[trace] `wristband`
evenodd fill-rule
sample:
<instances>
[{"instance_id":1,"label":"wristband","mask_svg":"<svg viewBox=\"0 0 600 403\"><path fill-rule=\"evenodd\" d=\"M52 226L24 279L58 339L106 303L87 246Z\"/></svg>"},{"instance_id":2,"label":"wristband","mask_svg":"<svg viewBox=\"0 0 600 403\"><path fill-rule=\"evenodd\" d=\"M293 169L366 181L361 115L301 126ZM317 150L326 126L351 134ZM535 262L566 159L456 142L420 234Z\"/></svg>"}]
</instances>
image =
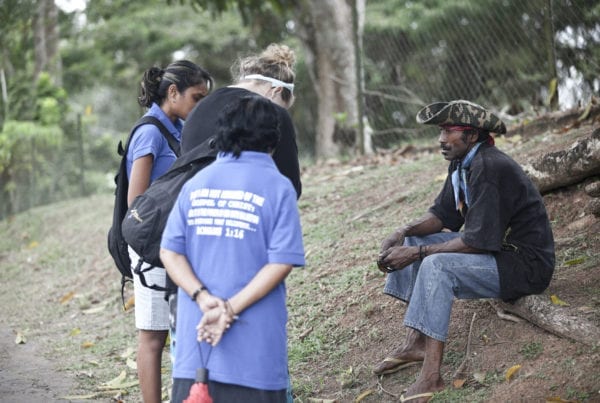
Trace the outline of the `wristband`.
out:
<instances>
[{"instance_id":1,"label":"wristband","mask_svg":"<svg viewBox=\"0 0 600 403\"><path fill-rule=\"evenodd\" d=\"M208 290L204 285L202 286L196 290L194 292L191 297L191 298L194 302L198 302L196 300L198 296L199 296L202 291L208 291Z\"/></svg>"},{"instance_id":2,"label":"wristband","mask_svg":"<svg viewBox=\"0 0 600 403\"><path fill-rule=\"evenodd\" d=\"M425 256L423 250L423 245L419 245L419 259L422 260L423 260Z\"/></svg>"}]
</instances>

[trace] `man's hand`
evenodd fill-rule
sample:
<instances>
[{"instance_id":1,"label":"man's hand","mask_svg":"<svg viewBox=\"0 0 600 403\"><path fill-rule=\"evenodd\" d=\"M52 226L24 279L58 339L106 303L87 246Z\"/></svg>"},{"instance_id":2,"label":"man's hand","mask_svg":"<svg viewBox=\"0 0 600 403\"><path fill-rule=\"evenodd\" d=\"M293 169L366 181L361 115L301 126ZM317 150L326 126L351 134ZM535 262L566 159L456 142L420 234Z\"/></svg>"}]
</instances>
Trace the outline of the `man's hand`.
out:
<instances>
[{"instance_id":1,"label":"man's hand","mask_svg":"<svg viewBox=\"0 0 600 403\"><path fill-rule=\"evenodd\" d=\"M415 246L404 246L400 245L391 247L381 253L378 260L378 266L381 271L387 273L393 271L402 269L419 259L419 248Z\"/></svg>"},{"instance_id":2,"label":"man's hand","mask_svg":"<svg viewBox=\"0 0 600 403\"><path fill-rule=\"evenodd\" d=\"M380 256L386 251L390 248L395 246L399 246L403 245L405 238L405 233L398 230L388 236L382 243L380 251Z\"/></svg>"},{"instance_id":3,"label":"man's hand","mask_svg":"<svg viewBox=\"0 0 600 403\"><path fill-rule=\"evenodd\" d=\"M405 235L403 231L396 230L396 231L389 235L382 243L380 252L377 260L377 264L380 271L387 273L394 270L388 265L384 262L384 258L390 253L391 248L403 245L405 239Z\"/></svg>"}]
</instances>

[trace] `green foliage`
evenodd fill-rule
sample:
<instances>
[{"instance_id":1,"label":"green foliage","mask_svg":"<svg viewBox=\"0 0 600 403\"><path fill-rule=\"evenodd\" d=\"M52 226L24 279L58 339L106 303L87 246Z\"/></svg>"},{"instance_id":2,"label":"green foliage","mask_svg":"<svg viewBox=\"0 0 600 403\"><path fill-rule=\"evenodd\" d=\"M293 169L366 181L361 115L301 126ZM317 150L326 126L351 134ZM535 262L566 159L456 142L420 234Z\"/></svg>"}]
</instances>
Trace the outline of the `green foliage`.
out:
<instances>
[{"instance_id":1,"label":"green foliage","mask_svg":"<svg viewBox=\"0 0 600 403\"><path fill-rule=\"evenodd\" d=\"M209 11L214 15L219 15L231 9L237 9L244 19L245 23L249 23L250 19L264 13L283 14L288 9L293 8L294 2L290 0L270 0L266 1L262 0L190 0L191 5L195 8ZM180 0L180 4L185 4L187 0ZM175 0L168 0L169 3L173 3Z\"/></svg>"},{"instance_id":2,"label":"green foliage","mask_svg":"<svg viewBox=\"0 0 600 403\"><path fill-rule=\"evenodd\" d=\"M45 126L34 122L6 121L0 135L0 175L3 185L0 191L0 200L2 207L0 211L0 217L42 203L50 201L54 192L54 182L48 173L54 172L54 167L63 137L61 129L55 125Z\"/></svg>"},{"instance_id":3,"label":"green foliage","mask_svg":"<svg viewBox=\"0 0 600 403\"><path fill-rule=\"evenodd\" d=\"M215 79L217 87L229 84L231 80L229 69L238 56L255 50L260 44L254 42L248 28L242 24L239 14L232 12L225 13L213 18L209 11L195 10L188 4L183 5L175 3L167 7L164 0L117 2L100 0L89 4L86 13L89 23L78 32L76 38L66 42L62 52L66 90L74 95L73 104L90 105L97 119L91 130L95 133L126 133L142 111L137 104L137 98L139 83L144 71L152 66L164 67L176 59L188 59L200 65L212 74ZM82 111L84 106L74 106Z\"/></svg>"},{"instance_id":4,"label":"green foliage","mask_svg":"<svg viewBox=\"0 0 600 403\"><path fill-rule=\"evenodd\" d=\"M540 355L543 351L543 346L541 342L532 342L524 345L522 347L519 351L526 359L534 359Z\"/></svg>"}]
</instances>

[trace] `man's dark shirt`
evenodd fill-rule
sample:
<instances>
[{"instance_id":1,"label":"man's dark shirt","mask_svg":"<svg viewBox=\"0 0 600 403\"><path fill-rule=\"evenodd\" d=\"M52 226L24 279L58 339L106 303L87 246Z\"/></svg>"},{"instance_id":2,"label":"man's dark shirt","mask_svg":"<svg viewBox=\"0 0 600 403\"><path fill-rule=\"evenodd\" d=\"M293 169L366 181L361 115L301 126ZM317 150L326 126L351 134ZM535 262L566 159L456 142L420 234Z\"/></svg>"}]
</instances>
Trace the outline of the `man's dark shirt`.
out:
<instances>
[{"instance_id":1,"label":"man's dark shirt","mask_svg":"<svg viewBox=\"0 0 600 403\"><path fill-rule=\"evenodd\" d=\"M525 295L540 293L546 289L551 279L555 264L554 243L551 227L541 195L519 165L507 155L493 146L483 143L474 158L467 176L470 204L464 211L464 217L456 208L450 176L456 165L454 161L449 165L449 174L442 190L429 211L439 218L445 227L458 232L464 223L462 238L465 244L471 247L492 253L496 258L499 274L502 300L513 300Z\"/></svg>"},{"instance_id":2,"label":"man's dark shirt","mask_svg":"<svg viewBox=\"0 0 600 403\"><path fill-rule=\"evenodd\" d=\"M181 150L182 155L191 150L216 133L218 116L225 106L232 101L241 97L256 94L245 89L232 87L225 87L217 90L199 102L190 113L185 122L182 133ZM295 131L289 114L285 108L275 104L279 116L280 140L273 155L273 159L279 171L291 181L299 198L302 191Z\"/></svg>"}]
</instances>

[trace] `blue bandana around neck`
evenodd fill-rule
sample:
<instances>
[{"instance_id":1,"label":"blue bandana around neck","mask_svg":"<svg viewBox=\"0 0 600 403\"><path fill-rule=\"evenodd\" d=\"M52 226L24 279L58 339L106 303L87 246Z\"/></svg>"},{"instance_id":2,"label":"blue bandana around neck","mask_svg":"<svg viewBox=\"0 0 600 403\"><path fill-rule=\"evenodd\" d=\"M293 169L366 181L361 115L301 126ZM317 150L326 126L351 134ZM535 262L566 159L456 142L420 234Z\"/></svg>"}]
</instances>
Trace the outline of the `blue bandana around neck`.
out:
<instances>
[{"instance_id":1,"label":"blue bandana around neck","mask_svg":"<svg viewBox=\"0 0 600 403\"><path fill-rule=\"evenodd\" d=\"M470 166L473 159L479 148L484 142L479 142L473 147L463 159L463 160L459 162L456 169L452 172L451 177L452 186L453 186L456 209L462 212L462 203L460 199L460 190L462 190L464 195L464 202L468 208L470 203L466 177L466 173Z\"/></svg>"}]
</instances>

